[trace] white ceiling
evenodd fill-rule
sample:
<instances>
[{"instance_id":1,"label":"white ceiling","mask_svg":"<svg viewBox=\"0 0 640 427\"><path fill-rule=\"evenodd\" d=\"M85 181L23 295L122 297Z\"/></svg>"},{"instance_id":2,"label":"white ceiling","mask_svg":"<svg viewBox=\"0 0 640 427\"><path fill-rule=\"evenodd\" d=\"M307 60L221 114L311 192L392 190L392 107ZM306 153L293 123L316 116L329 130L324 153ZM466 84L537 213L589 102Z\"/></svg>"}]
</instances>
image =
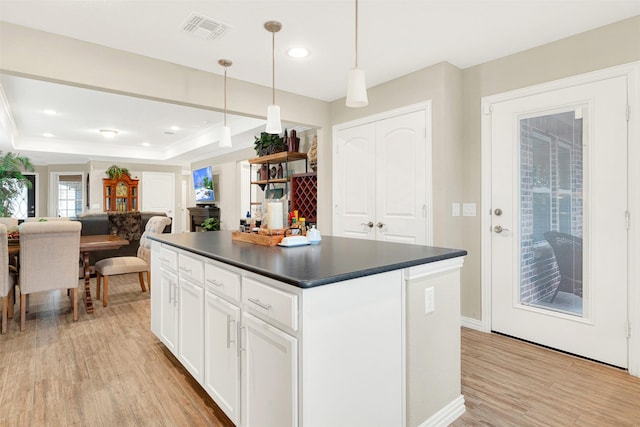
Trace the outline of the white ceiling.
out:
<instances>
[{"instance_id":1,"label":"white ceiling","mask_svg":"<svg viewBox=\"0 0 640 427\"><path fill-rule=\"evenodd\" d=\"M275 20L282 22L283 28L276 36L276 85L278 89L326 101L342 98L346 92L346 71L354 65L354 0L348 0L226 1L122 0L0 0L0 20L66 36L222 75L218 59L227 58L233 61L229 77L271 87L271 35L263 27L264 21ZM575 1L531 0L421 0L359 0L359 65L367 72L367 82L370 87L443 61L465 68L640 14L640 1L592 0ZM216 139L222 116L218 113L3 75L0 79L17 127L14 144L38 163L82 162L88 159L112 158L112 146L118 145L120 158L187 165L190 161L220 153L211 141ZM229 25L231 29L218 40L207 41L181 31L180 26L193 11ZM263 122L246 123L240 118L234 118L230 124L234 132L246 134L234 137L234 149L251 145L251 136ZM303 60L288 58L285 50L295 46L306 46L312 54ZM121 132L106 146L96 130L114 127ZM58 116L43 117L42 109L56 108ZM172 124L181 127L172 135L164 134ZM152 147L142 147L143 141L153 141ZM41 137L44 131L55 135L50 138ZM59 158L52 153L74 153ZM43 149L49 151L45 157L36 153Z\"/></svg>"}]
</instances>

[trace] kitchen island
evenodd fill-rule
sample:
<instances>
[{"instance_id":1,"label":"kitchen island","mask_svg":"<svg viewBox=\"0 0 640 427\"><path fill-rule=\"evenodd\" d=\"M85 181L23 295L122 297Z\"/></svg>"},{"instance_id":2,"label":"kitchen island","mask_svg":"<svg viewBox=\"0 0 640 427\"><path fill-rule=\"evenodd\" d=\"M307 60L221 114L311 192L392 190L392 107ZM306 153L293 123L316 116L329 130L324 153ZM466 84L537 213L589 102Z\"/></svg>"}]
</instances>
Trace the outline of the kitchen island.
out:
<instances>
[{"instance_id":1,"label":"kitchen island","mask_svg":"<svg viewBox=\"0 0 640 427\"><path fill-rule=\"evenodd\" d=\"M459 273L466 251L325 236L319 245L292 247L268 247L233 241L230 232L153 235L151 270L153 285L151 312L151 329L237 426L423 426L447 425L464 412L464 400L460 391L460 305Z\"/></svg>"}]
</instances>

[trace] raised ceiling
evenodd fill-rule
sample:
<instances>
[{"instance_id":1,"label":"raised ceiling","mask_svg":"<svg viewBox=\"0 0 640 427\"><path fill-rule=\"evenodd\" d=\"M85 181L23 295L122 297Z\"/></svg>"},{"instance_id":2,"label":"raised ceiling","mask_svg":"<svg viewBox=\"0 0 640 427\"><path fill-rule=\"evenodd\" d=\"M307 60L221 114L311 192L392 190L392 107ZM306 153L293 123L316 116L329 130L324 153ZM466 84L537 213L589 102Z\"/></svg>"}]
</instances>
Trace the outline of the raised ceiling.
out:
<instances>
[{"instance_id":1,"label":"raised ceiling","mask_svg":"<svg viewBox=\"0 0 640 427\"><path fill-rule=\"evenodd\" d=\"M276 19L284 24L276 39L277 89L327 101L341 99L346 92L346 72L354 63L354 0L224 1L152 1L0 0L0 20L134 53L218 74L223 73L217 59L230 58L234 63L230 73L233 78L271 87L271 37L263 28L264 21ZM368 87L373 86L442 61L447 61L460 68L465 68L640 14L640 1L467 0L425 1L413 0L359 0L359 66L366 70ZM117 158L185 165L196 159L220 153L210 141L215 139L221 118L220 113L35 81L5 75L0 77L16 126L16 141L38 162L60 163L54 151L66 162L82 162L89 158ZM183 23L193 12L228 26L227 32L214 40L205 40L181 30ZM305 60L286 57L286 50L297 45L309 48L310 54ZM251 134L262 123L233 118L232 125ZM116 126L120 132L116 140L105 141L94 130ZM234 137L234 148L251 145L248 136ZM61 115L46 118L41 115L44 108L55 108ZM173 124L181 128L171 135L166 133ZM36 152L46 148L49 154L40 158ZM0 141L0 149L7 150L6 141ZM51 132L54 137L44 138L43 132Z\"/></svg>"}]
</instances>

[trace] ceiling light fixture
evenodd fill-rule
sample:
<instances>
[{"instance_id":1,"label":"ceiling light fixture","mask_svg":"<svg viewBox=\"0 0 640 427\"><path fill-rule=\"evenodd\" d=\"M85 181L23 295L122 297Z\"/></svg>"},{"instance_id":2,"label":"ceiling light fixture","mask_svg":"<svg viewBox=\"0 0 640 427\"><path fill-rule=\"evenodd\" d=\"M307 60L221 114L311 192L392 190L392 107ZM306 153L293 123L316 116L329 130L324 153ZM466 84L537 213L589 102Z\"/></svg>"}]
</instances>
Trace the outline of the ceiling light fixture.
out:
<instances>
[{"instance_id":1,"label":"ceiling light fixture","mask_svg":"<svg viewBox=\"0 0 640 427\"><path fill-rule=\"evenodd\" d=\"M280 107L275 104L275 33L280 31L282 27L282 23L275 21L269 21L264 24L266 30L272 33L272 104L268 106L267 115L267 121L265 131L270 134L278 134L282 132L282 127L280 117Z\"/></svg>"},{"instance_id":2,"label":"ceiling light fixture","mask_svg":"<svg viewBox=\"0 0 640 427\"><path fill-rule=\"evenodd\" d=\"M309 54L309 50L303 47L292 47L294 48L290 48L287 52L288 56L294 58L299 59L307 57Z\"/></svg>"},{"instance_id":3,"label":"ceiling light fixture","mask_svg":"<svg viewBox=\"0 0 640 427\"><path fill-rule=\"evenodd\" d=\"M345 106L354 108L363 107L368 105L368 100L366 86L365 70L358 68L358 0L355 0L355 67L348 72L348 86Z\"/></svg>"},{"instance_id":4,"label":"ceiling light fixture","mask_svg":"<svg viewBox=\"0 0 640 427\"><path fill-rule=\"evenodd\" d=\"M103 137L110 139L114 138L118 133L117 131L108 129L101 129L100 132L101 133Z\"/></svg>"},{"instance_id":5,"label":"ceiling light fixture","mask_svg":"<svg viewBox=\"0 0 640 427\"><path fill-rule=\"evenodd\" d=\"M53 134L49 132L45 132L44 134L43 132L43 136L47 138L51 138L55 136Z\"/></svg>"},{"instance_id":6,"label":"ceiling light fixture","mask_svg":"<svg viewBox=\"0 0 640 427\"><path fill-rule=\"evenodd\" d=\"M230 127L227 124L227 68L232 65L232 61L225 59L221 59L217 62L224 67L224 125L223 130L222 137L219 142L219 148L227 148L232 146L231 133Z\"/></svg>"},{"instance_id":7,"label":"ceiling light fixture","mask_svg":"<svg viewBox=\"0 0 640 427\"><path fill-rule=\"evenodd\" d=\"M58 113L54 110L50 109L47 109L43 111L44 114L49 115L55 115Z\"/></svg>"}]
</instances>

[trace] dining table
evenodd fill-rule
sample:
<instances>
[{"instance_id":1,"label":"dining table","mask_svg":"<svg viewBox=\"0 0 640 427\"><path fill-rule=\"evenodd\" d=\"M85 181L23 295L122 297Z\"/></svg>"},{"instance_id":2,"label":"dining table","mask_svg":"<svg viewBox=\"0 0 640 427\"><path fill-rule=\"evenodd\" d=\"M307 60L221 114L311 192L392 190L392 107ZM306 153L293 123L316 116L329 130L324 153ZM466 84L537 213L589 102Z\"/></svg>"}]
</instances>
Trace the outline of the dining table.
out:
<instances>
[{"instance_id":1,"label":"dining table","mask_svg":"<svg viewBox=\"0 0 640 427\"><path fill-rule=\"evenodd\" d=\"M90 288L90 274L89 253L93 251L104 250L114 250L129 244L129 241L115 234L107 235L84 235L80 236L80 241L79 250L82 257L84 285L84 300L87 313L90 314L94 311ZM8 245L8 251L10 256L17 256L20 249L18 241Z\"/></svg>"}]
</instances>

